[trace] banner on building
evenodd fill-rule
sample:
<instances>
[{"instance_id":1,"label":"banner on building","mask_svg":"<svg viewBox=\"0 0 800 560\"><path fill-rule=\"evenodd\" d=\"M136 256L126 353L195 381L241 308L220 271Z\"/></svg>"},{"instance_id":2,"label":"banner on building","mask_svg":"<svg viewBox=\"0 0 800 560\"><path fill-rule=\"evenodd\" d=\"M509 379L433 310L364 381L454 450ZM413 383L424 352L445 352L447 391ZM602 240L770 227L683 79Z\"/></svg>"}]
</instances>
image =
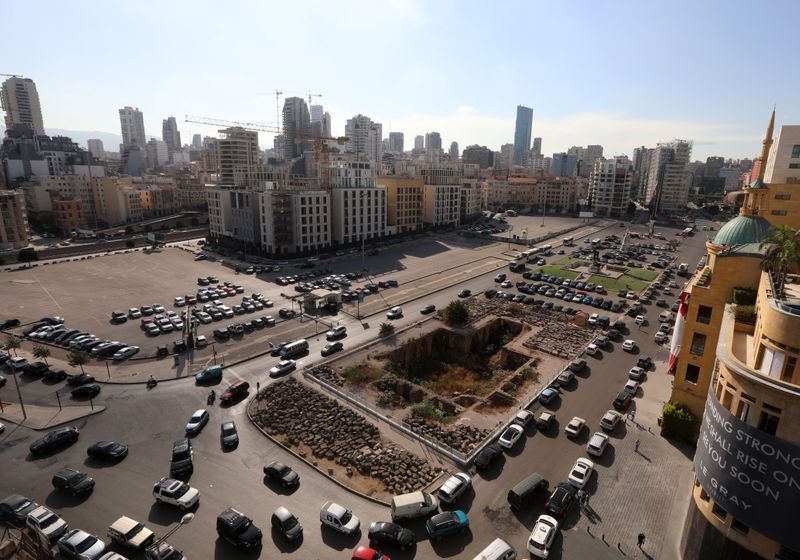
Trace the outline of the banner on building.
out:
<instances>
[{"instance_id":1,"label":"banner on building","mask_svg":"<svg viewBox=\"0 0 800 560\"><path fill-rule=\"evenodd\" d=\"M673 331L668 363L668 373L674 376L676 368L685 326L685 320L688 309L688 304L690 296L688 292L682 292L678 311Z\"/></svg>"},{"instance_id":2,"label":"banner on building","mask_svg":"<svg viewBox=\"0 0 800 560\"><path fill-rule=\"evenodd\" d=\"M743 524L790 549L800 550L800 532L797 527L797 513L800 506L800 447L747 424L723 407L712 390L708 394L694 461L696 478L715 504Z\"/></svg>"}]
</instances>

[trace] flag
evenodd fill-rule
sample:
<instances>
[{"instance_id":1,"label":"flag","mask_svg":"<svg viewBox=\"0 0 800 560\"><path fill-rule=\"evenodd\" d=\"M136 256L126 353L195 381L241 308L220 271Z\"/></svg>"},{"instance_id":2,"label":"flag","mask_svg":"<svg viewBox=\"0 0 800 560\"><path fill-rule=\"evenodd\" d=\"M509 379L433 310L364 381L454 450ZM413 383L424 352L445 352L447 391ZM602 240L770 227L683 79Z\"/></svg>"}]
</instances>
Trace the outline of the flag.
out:
<instances>
[{"instance_id":1,"label":"flag","mask_svg":"<svg viewBox=\"0 0 800 560\"><path fill-rule=\"evenodd\" d=\"M685 319L688 309L689 298L690 296L688 292L682 292L677 316L675 321L675 325L673 331L668 364L668 373L674 375L680 350L685 324Z\"/></svg>"}]
</instances>

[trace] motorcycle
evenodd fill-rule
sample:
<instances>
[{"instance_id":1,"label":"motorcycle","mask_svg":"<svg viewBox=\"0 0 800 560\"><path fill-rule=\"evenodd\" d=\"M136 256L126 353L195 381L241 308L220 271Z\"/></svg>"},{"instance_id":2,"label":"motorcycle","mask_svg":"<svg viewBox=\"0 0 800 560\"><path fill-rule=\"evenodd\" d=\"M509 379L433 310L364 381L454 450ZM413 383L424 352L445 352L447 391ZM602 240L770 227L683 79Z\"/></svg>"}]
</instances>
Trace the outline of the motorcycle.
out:
<instances>
[{"instance_id":1,"label":"motorcycle","mask_svg":"<svg viewBox=\"0 0 800 560\"><path fill-rule=\"evenodd\" d=\"M153 379L152 377L148 379L146 384L148 389L152 389L153 388L157 385L158 381L154 378Z\"/></svg>"},{"instance_id":2,"label":"motorcycle","mask_svg":"<svg viewBox=\"0 0 800 560\"><path fill-rule=\"evenodd\" d=\"M207 400L207 404L210 405L214 403L216 396L215 397L215 392L212 390L210 394L208 395Z\"/></svg>"}]
</instances>

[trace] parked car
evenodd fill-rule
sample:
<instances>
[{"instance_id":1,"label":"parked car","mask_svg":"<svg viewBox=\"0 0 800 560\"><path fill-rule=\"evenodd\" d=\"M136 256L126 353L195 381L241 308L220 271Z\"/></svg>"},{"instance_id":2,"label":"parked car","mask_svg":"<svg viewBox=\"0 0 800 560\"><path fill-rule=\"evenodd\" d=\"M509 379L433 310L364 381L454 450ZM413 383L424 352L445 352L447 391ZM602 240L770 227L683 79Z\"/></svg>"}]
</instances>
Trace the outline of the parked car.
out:
<instances>
[{"instance_id":1,"label":"parked car","mask_svg":"<svg viewBox=\"0 0 800 560\"><path fill-rule=\"evenodd\" d=\"M513 423L506 428L498 440L498 442L504 449L511 449L522 436L524 432L523 428L517 424Z\"/></svg>"},{"instance_id":2,"label":"parked car","mask_svg":"<svg viewBox=\"0 0 800 560\"><path fill-rule=\"evenodd\" d=\"M278 461L272 461L263 467L264 474L268 479L278 481L284 488L299 485L299 475L288 466Z\"/></svg>"},{"instance_id":3,"label":"parked car","mask_svg":"<svg viewBox=\"0 0 800 560\"><path fill-rule=\"evenodd\" d=\"M67 491L71 493L75 496L88 493L92 491L95 485L95 481L85 473L70 468L66 468L58 471L53 477L51 482L54 488Z\"/></svg>"},{"instance_id":4,"label":"parked car","mask_svg":"<svg viewBox=\"0 0 800 560\"><path fill-rule=\"evenodd\" d=\"M558 523L556 519L548 515L539 515L527 543L527 548L531 555L540 558L547 558L549 555L549 551L558 532Z\"/></svg>"},{"instance_id":5,"label":"parked car","mask_svg":"<svg viewBox=\"0 0 800 560\"><path fill-rule=\"evenodd\" d=\"M496 459L502 455L502 447L497 443L492 443L483 448L477 455L474 462L477 469L487 469Z\"/></svg>"},{"instance_id":6,"label":"parked car","mask_svg":"<svg viewBox=\"0 0 800 560\"><path fill-rule=\"evenodd\" d=\"M44 506L40 506L27 514L26 522L26 526L46 542L51 544L63 535L69 529L69 525L61 518L56 514Z\"/></svg>"},{"instance_id":7,"label":"parked car","mask_svg":"<svg viewBox=\"0 0 800 560\"><path fill-rule=\"evenodd\" d=\"M622 419L622 415L615 410L608 410L600 420L600 425L602 429L609 431L613 431Z\"/></svg>"},{"instance_id":8,"label":"parked car","mask_svg":"<svg viewBox=\"0 0 800 560\"><path fill-rule=\"evenodd\" d=\"M0 503L0 517L6 522L19 526L23 526L26 522L28 515L39 507L37 503L23 496L16 494L12 494L3 499Z\"/></svg>"},{"instance_id":9,"label":"parked car","mask_svg":"<svg viewBox=\"0 0 800 560\"><path fill-rule=\"evenodd\" d=\"M514 418L513 422L523 427L527 426L534 418L534 414L531 410L523 409L518 411Z\"/></svg>"},{"instance_id":10,"label":"parked car","mask_svg":"<svg viewBox=\"0 0 800 560\"><path fill-rule=\"evenodd\" d=\"M95 536L78 529L73 529L66 533L58 542L58 548L60 553L66 558L73 560L96 560L105 552L106 546L104 542Z\"/></svg>"},{"instance_id":11,"label":"parked car","mask_svg":"<svg viewBox=\"0 0 800 560\"><path fill-rule=\"evenodd\" d=\"M628 339L623 342L622 347L623 350L629 352L634 352L636 348L636 343L634 340Z\"/></svg>"},{"instance_id":12,"label":"parked car","mask_svg":"<svg viewBox=\"0 0 800 560\"><path fill-rule=\"evenodd\" d=\"M576 490L570 483L559 483L554 489L545 505L545 509L557 517L565 517L571 507L576 499Z\"/></svg>"},{"instance_id":13,"label":"parked car","mask_svg":"<svg viewBox=\"0 0 800 560\"><path fill-rule=\"evenodd\" d=\"M609 441L609 437L605 433L599 432L595 432L591 437L587 445L587 453L600 457L602 456Z\"/></svg>"},{"instance_id":14,"label":"parked car","mask_svg":"<svg viewBox=\"0 0 800 560\"><path fill-rule=\"evenodd\" d=\"M280 534L289 541L293 541L302 537L303 531L302 527L299 522L298 518L285 507L281 506L274 511L271 517L271 526Z\"/></svg>"},{"instance_id":15,"label":"parked car","mask_svg":"<svg viewBox=\"0 0 800 560\"><path fill-rule=\"evenodd\" d=\"M539 396L539 402L543 404L548 404L557 398L559 394L557 390L551 387L546 387Z\"/></svg>"},{"instance_id":16,"label":"parked car","mask_svg":"<svg viewBox=\"0 0 800 560\"><path fill-rule=\"evenodd\" d=\"M96 380L92 375L83 373L84 374L69 376L67 383L72 386L80 386L86 384L92 383Z\"/></svg>"},{"instance_id":17,"label":"parked car","mask_svg":"<svg viewBox=\"0 0 800 560\"><path fill-rule=\"evenodd\" d=\"M58 447L76 442L79 436L79 430L75 427L67 426L69 427L61 427L51 431L49 433L33 442L29 447L31 454L36 455Z\"/></svg>"},{"instance_id":18,"label":"parked car","mask_svg":"<svg viewBox=\"0 0 800 560\"><path fill-rule=\"evenodd\" d=\"M360 521L351 511L336 503L331 501L327 501L322 506L320 512L320 520L321 524L339 532L350 535L355 534L360 529Z\"/></svg>"},{"instance_id":19,"label":"parked car","mask_svg":"<svg viewBox=\"0 0 800 560\"><path fill-rule=\"evenodd\" d=\"M255 525L251 519L242 513L234 509L229 507L218 515L216 525L218 535L238 548L249 550L256 548L261 545L262 537L262 531Z\"/></svg>"},{"instance_id":20,"label":"parked car","mask_svg":"<svg viewBox=\"0 0 800 560\"><path fill-rule=\"evenodd\" d=\"M466 513L460 510L455 510L451 511L446 511L433 516L425 523L426 531L431 538L435 540L439 540L445 536L463 532L468 528L469 522Z\"/></svg>"},{"instance_id":21,"label":"parked car","mask_svg":"<svg viewBox=\"0 0 800 560\"><path fill-rule=\"evenodd\" d=\"M107 534L111 541L135 550L141 550L152 544L155 539L155 534L143 524L127 516L122 516L113 523L109 528Z\"/></svg>"},{"instance_id":22,"label":"parked car","mask_svg":"<svg viewBox=\"0 0 800 560\"><path fill-rule=\"evenodd\" d=\"M442 503L448 504L452 504L472 486L471 478L467 473L459 472L448 478L437 491L437 496Z\"/></svg>"},{"instance_id":23,"label":"parked car","mask_svg":"<svg viewBox=\"0 0 800 560\"><path fill-rule=\"evenodd\" d=\"M368 533L368 538L371 545L386 545L395 546L402 550L406 550L414 546L416 539L414 532L410 530L394 523L386 522L375 522L370 525Z\"/></svg>"},{"instance_id":24,"label":"parked car","mask_svg":"<svg viewBox=\"0 0 800 560\"><path fill-rule=\"evenodd\" d=\"M82 385L72 390L71 393L72 397L83 398L93 398L97 396L101 390L101 386L96 383L91 383L89 384Z\"/></svg>"},{"instance_id":25,"label":"parked car","mask_svg":"<svg viewBox=\"0 0 800 560\"><path fill-rule=\"evenodd\" d=\"M117 361L125 360L129 357L134 355L139 352L139 347L135 346L127 346L120 349L112 356L112 360Z\"/></svg>"},{"instance_id":26,"label":"parked car","mask_svg":"<svg viewBox=\"0 0 800 560\"><path fill-rule=\"evenodd\" d=\"M114 441L100 441L90 446L87 450L87 455L94 458L112 460L120 460L127 456L128 452L128 446Z\"/></svg>"},{"instance_id":27,"label":"parked car","mask_svg":"<svg viewBox=\"0 0 800 560\"><path fill-rule=\"evenodd\" d=\"M579 458L574 465L568 477L568 482L573 486L579 489L583 489L590 479L592 475L594 467L594 463L584 458Z\"/></svg>"},{"instance_id":28,"label":"parked car","mask_svg":"<svg viewBox=\"0 0 800 560\"><path fill-rule=\"evenodd\" d=\"M222 448L230 448L237 447L239 443L239 438L236 426L233 421L226 421L221 424L221 434L220 436Z\"/></svg>"},{"instance_id":29,"label":"parked car","mask_svg":"<svg viewBox=\"0 0 800 560\"><path fill-rule=\"evenodd\" d=\"M185 430L187 434L196 434L200 432L207 423L210 417L208 411L204 409L198 409L193 414L187 424Z\"/></svg>"},{"instance_id":30,"label":"parked car","mask_svg":"<svg viewBox=\"0 0 800 560\"><path fill-rule=\"evenodd\" d=\"M577 438L581 433L585 425L585 419L575 416L567 425L565 428L565 433L568 438Z\"/></svg>"},{"instance_id":31,"label":"parked car","mask_svg":"<svg viewBox=\"0 0 800 560\"><path fill-rule=\"evenodd\" d=\"M153 495L157 503L172 505L177 507L181 510L186 510L198 503L200 494L198 490L186 483L178 480L167 477L163 477L153 485Z\"/></svg>"}]
</instances>

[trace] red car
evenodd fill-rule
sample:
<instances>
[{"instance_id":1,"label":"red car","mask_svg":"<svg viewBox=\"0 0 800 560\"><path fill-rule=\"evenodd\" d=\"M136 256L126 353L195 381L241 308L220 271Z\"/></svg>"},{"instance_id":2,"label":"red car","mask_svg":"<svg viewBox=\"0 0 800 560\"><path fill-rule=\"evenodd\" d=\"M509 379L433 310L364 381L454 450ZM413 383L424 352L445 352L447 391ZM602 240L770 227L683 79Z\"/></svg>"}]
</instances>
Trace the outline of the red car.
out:
<instances>
[{"instance_id":1,"label":"red car","mask_svg":"<svg viewBox=\"0 0 800 560\"><path fill-rule=\"evenodd\" d=\"M250 387L248 382L240 380L229 386L221 396L220 401L224 403L232 402L238 400L246 395Z\"/></svg>"},{"instance_id":2,"label":"red car","mask_svg":"<svg viewBox=\"0 0 800 560\"><path fill-rule=\"evenodd\" d=\"M184 298L187 304L189 305L193 305L197 303L197 299L194 295L186 294Z\"/></svg>"},{"instance_id":3,"label":"red car","mask_svg":"<svg viewBox=\"0 0 800 560\"><path fill-rule=\"evenodd\" d=\"M355 551L353 556L351 560L390 560L389 557L374 549L364 546L359 546Z\"/></svg>"},{"instance_id":4,"label":"red car","mask_svg":"<svg viewBox=\"0 0 800 560\"><path fill-rule=\"evenodd\" d=\"M527 282L523 281L519 281L515 284L516 288L520 288L526 286L527 286Z\"/></svg>"}]
</instances>

